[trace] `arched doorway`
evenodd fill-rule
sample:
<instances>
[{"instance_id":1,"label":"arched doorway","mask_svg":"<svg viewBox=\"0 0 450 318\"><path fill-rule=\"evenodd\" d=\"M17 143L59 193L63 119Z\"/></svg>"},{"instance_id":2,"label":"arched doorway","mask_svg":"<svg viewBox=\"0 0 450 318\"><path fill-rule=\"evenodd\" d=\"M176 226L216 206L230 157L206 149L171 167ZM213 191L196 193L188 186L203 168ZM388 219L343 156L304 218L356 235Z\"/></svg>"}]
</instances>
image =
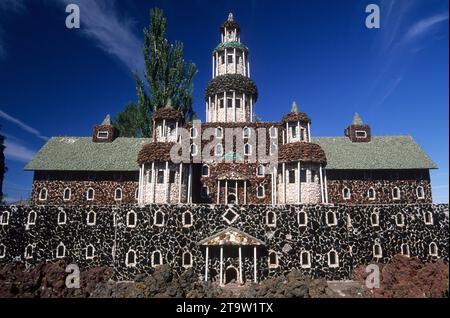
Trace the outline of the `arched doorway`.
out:
<instances>
[{"instance_id":1,"label":"arched doorway","mask_svg":"<svg viewBox=\"0 0 450 318\"><path fill-rule=\"evenodd\" d=\"M236 200L236 195L234 194L229 194L227 200L228 198L228 202L226 203L231 204L235 204Z\"/></svg>"},{"instance_id":2,"label":"arched doorway","mask_svg":"<svg viewBox=\"0 0 450 318\"><path fill-rule=\"evenodd\" d=\"M230 267L226 269L225 274L225 284L230 284L233 280L235 284L236 283L238 282L238 272L236 268L234 267Z\"/></svg>"}]
</instances>

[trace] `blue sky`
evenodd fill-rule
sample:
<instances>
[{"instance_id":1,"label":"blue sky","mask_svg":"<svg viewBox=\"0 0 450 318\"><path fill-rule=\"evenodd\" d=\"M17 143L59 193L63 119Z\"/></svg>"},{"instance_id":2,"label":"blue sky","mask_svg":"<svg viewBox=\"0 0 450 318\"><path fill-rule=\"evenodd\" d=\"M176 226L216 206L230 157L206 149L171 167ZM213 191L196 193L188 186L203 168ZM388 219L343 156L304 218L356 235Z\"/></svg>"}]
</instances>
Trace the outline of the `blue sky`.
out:
<instances>
[{"instance_id":1,"label":"blue sky","mask_svg":"<svg viewBox=\"0 0 450 318\"><path fill-rule=\"evenodd\" d=\"M143 28L148 25L148 10L155 6L163 8L168 20L168 38L184 42L186 59L195 62L199 70L195 80L194 110L204 120L203 92L211 76L211 52L220 40L218 28L231 10L242 27L241 40L250 47L251 74L258 86L260 96L255 110L262 120L278 120L288 111L293 100L312 118L312 134L318 136L341 136L356 110L376 135L412 135L441 169L432 172L433 193L435 202L448 202L449 169L448 144L449 129L448 60L448 0L353 1L315 0L192 1L30 0L0 0L0 129L7 139L6 161L8 169L4 186L9 201L29 197L33 173L23 171L23 167L49 136L86 136L109 113L114 116L129 101L135 101L135 84L130 69L142 69L141 41ZM381 29L366 29L364 22L366 17L365 8L368 3L380 4L381 11ZM67 3L79 3L81 12L81 28L68 30L65 25Z\"/></svg>"}]
</instances>

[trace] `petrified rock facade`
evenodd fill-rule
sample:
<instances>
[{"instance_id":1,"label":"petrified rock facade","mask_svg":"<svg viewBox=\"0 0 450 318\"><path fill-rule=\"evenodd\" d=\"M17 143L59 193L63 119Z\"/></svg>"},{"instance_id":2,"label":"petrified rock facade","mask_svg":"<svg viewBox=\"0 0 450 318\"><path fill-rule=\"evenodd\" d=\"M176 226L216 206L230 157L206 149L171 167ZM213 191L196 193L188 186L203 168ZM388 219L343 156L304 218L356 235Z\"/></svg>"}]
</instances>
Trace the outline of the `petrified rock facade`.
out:
<instances>
[{"instance_id":1,"label":"petrified rock facade","mask_svg":"<svg viewBox=\"0 0 450 318\"><path fill-rule=\"evenodd\" d=\"M361 205L357 206L341 205L268 206L182 205L154 205L140 208L136 206L108 207L85 206L73 207L51 206L3 207L0 236L0 264L19 260L29 266L48 260L58 260L57 249L64 247L64 253L58 256L69 263L77 263L82 270L106 265L114 268L114 279L119 280L133 279L137 274L152 273L157 266L153 263L155 252L160 252L162 263L169 264L180 273L192 268L200 278L204 277L205 249L199 242L230 227L264 242L257 250L257 281L268 277L287 274L295 268L308 275L330 279L349 279L353 268L359 265L373 262L386 263L395 255L403 252L406 244L410 256L415 256L424 262L433 262L440 258L448 263L448 205ZM244 280L254 280L253 246L242 246ZM217 280L219 273L219 247L209 246L209 280ZM237 247L227 246L224 250L224 272L230 268L240 268ZM301 263L301 252L308 252L310 256L310 266ZM269 266L268 255L274 251L277 256L277 265ZM337 267L329 266L330 251L336 252ZM192 262L187 267L182 260L184 253L190 253ZM135 254L135 264L131 264L127 256L132 250ZM31 210L36 213L36 221L32 225L29 218ZM274 223L268 224L268 213L275 213ZM380 245L380 255L374 255L374 244ZM93 258L87 257L89 245L93 247ZM301 221L299 214L302 210L306 215L306 222ZM399 213L403 216L403 224L397 223ZM60 222L62 212L66 215L65 223ZM186 214L190 213L192 223L187 223ZM373 214L378 214L378 222L373 223ZM132 213L136 222L130 223Z\"/></svg>"}]
</instances>

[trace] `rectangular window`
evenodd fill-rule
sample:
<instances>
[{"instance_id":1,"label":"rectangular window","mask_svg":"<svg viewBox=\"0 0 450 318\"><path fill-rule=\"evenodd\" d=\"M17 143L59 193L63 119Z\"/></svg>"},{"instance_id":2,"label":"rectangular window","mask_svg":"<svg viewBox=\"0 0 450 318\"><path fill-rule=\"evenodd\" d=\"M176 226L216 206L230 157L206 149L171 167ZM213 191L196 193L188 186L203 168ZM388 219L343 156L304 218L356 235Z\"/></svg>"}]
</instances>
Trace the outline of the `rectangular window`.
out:
<instances>
[{"instance_id":1,"label":"rectangular window","mask_svg":"<svg viewBox=\"0 0 450 318\"><path fill-rule=\"evenodd\" d=\"M289 170L289 172L288 179L289 183L295 183L295 178L296 180L295 176L296 172L295 170Z\"/></svg>"},{"instance_id":2,"label":"rectangular window","mask_svg":"<svg viewBox=\"0 0 450 318\"><path fill-rule=\"evenodd\" d=\"M175 183L175 170L170 170L169 175L169 183Z\"/></svg>"},{"instance_id":3,"label":"rectangular window","mask_svg":"<svg viewBox=\"0 0 450 318\"><path fill-rule=\"evenodd\" d=\"M228 63L231 63L229 64L233 63L233 56L234 55L230 54L228 56Z\"/></svg>"},{"instance_id":4,"label":"rectangular window","mask_svg":"<svg viewBox=\"0 0 450 318\"><path fill-rule=\"evenodd\" d=\"M305 141L306 140L305 135L305 129L300 129L300 139L301 141Z\"/></svg>"},{"instance_id":5,"label":"rectangular window","mask_svg":"<svg viewBox=\"0 0 450 318\"><path fill-rule=\"evenodd\" d=\"M157 179L157 183L160 184L164 183L164 170L158 170Z\"/></svg>"},{"instance_id":6,"label":"rectangular window","mask_svg":"<svg viewBox=\"0 0 450 318\"><path fill-rule=\"evenodd\" d=\"M220 58L221 60L221 64L225 64L225 61L224 54L221 54Z\"/></svg>"},{"instance_id":7,"label":"rectangular window","mask_svg":"<svg viewBox=\"0 0 450 318\"><path fill-rule=\"evenodd\" d=\"M149 170L148 173L148 183L151 183L152 181L152 170Z\"/></svg>"},{"instance_id":8,"label":"rectangular window","mask_svg":"<svg viewBox=\"0 0 450 318\"><path fill-rule=\"evenodd\" d=\"M306 182L306 171L305 169L301 169L300 172L300 182Z\"/></svg>"},{"instance_id":9,"label":"rectangular window","mask_svg":"<svg viewBox=\"0 0 450 318\"><path fill-rule=\"evenodd\" d=\"M241 100L240 99L236 99L235 102L235 106L236 108L240 108L241 106Z\"/></svg>"},{"instance_id":10,"label":"rectangular window","mask_svg":"<svg viewBox=\"0 0 450 318\"><path fill-rule=\"evenodd\" d=\"M219 104L220 108L224 108L224 99L220 99L219 102Z\"/></svg>"},{"instance_id":11,"label":"rectangular window","mask_svg":"<svg viewBox=\"0 0 450 318\"><path fill-rule=\"evenodd\" d=\"M297 127L295 126L291 126L291 134L292 138L297 138Z\"/></svg>"},{"instance_id":12,"label":"rectangular window","mask_svg":"<svg viewBox=\"0 0 450 318\"><path fill-rule=\"evenodd\" d=\"M231 98L227 98L227 107L230 108L233 106L233 99Z\"/></svg>"},{"instance_id":13,"label":"rectangular window","mask_svg":"<svg viewBox=\"0 0 450 318\"><path fill-rule=\"evenodd\" d=\"M107 139L109 135L109 132L107 131L99 131L97 134L97 138L102 139Z\"/></svg>"},{"instance_id":14,"label":"rectangular window","mask_svg":"<svg viewBox=\"0 0 450 318\"><path fill-rule=\"evenodd\" d=\"M313 170L311 170L311 178L310 182L313 182L314 183L316 179L317 171Z\"/></svg>"},{"instance_id":15,"label":"rectangular window","mask_svg":"<svg viewBox=\"0 0 450 318\"><path fill-rule=\"evenodd\" d=\"M355 134L357 138L366 138L367 136L367 135L366 131L355 131Z\"/></svg>"}]
</instances>

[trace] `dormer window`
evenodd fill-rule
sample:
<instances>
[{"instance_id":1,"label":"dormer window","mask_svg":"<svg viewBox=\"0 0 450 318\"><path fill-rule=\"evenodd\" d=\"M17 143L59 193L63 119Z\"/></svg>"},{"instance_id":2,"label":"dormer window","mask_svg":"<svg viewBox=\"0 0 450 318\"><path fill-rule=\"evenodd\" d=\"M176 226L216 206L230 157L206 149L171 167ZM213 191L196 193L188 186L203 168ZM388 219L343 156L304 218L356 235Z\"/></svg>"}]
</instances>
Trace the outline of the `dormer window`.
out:
<instances>
[{"instance_id":1,"label":"dormer window","mask_svg":"<svg viewBox=\"0 0 450 318\"><path fill-rule=\"evenodd\" d=\"M367 132L362 130L356 130L355 133L356 138L367 138Z\"/></svg>"},{"instance_id":2,"label":"dormer window","mask_svg":"<svg viewBox=\"0 0 450 318\"><path fill-rule=\"evenodd\" d=\"M108 139L109 135L109 131L98 131L97 134L97 138L100 139Z\"/></svg>"}]
</instances>

